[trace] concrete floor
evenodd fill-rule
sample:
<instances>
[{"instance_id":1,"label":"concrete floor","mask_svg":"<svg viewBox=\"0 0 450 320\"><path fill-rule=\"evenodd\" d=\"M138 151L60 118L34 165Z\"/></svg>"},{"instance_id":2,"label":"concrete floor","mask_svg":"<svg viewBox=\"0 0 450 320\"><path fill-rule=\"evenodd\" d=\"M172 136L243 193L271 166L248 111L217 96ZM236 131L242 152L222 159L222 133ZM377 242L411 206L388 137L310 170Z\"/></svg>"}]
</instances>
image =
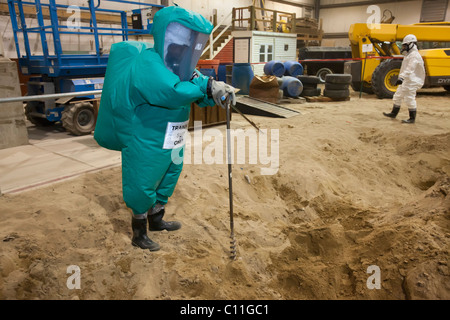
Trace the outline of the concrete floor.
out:
<instances>
[{"instance_id":1,"label":"concrete floor","mask_svg":"<svg viewBox=\"0 0 450 320\"><path fill-rule=\"evenodd\" d=\"M84 136L75 136L69 133L58 123L48 127L37 127L26 120L29 144L0 150L0 194L17 193L75 177L88 172L92 172L121 165L121 152L110 150L100 147L94 139L92 134ZM233 128L240 128L249 127L248 122L235 113L233 119ZM215 127L221 130L226 130L225 124ZM192 141L186 144L192 143L194 147L197 142Z\"/></svg>"},{"instance_id":2,"label":"concrete floor","mask_svg":"<svg viewBox=\"0 0 450 320\"><path fill-rule=\"evenodd\" d=\"M16 193L77 176L85 173L121 165L121 153L105 149L99 146L93 138L93 134L84 136L74 136L65 131L59 124L49 127L36 127L31 124L27 124L29 144L0 150L0 187L1 193Z\"/></svg>"}]
</instances>

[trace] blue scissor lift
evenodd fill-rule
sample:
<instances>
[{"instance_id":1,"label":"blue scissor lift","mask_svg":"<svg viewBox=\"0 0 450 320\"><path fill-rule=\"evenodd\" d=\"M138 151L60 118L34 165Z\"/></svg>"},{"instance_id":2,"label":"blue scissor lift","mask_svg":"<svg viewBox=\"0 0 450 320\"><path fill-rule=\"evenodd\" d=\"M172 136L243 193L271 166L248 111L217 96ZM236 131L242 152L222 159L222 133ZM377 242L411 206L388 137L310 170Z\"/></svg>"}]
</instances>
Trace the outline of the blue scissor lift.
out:
<instances>
[{"instance_id":1,"label":"blue scissor lift","mask_svg":"<svg viewBox=\"0 0 450 320\"><path fill-rule=\"evenodd\" d=\"M121 36L123 41L127 41L130 36L150 34L151 25L150 21L152 14L163 6L122 0L102 0L142 6L142 8L133 10L133 19L142 13L147 15L139 21L147 21L136 28L133 22L133 27L129 27L127 11L100 8L100 0L88 0L88 7L82 7L57 4L55 0L32 0L28 1L16 0L8 0L9 9L19 65L23 74L32 76L27 84L28 95L36 95L60 93L89 91L102 89L109 55L104 53L99 37L104 35L111 36ZM29 121L36 125L49 125L61 121L64 128L75 135L89 134L94 130L96 121L96 109L94 104L98 106L99 96L89 95L72 98L63 98L28 102L25 108L25 113ZM68 35L92 36L95 44L95 51L84 54L74 54L64 50L61 40ZM84 18L89 17L89 26L73 26L61 21L58 12L75 12L71 10L79 10L80 16L84 13ZM97 14L120 17L117 27L98 27L97 20ZM37 54L31 51L29 35L38 32L42 51ZM38 26L34 27L27 27L25 18L29 8L34 8ZM21 49L25 51L25 55L21 55Z\"/></svg>"}]
</instances>

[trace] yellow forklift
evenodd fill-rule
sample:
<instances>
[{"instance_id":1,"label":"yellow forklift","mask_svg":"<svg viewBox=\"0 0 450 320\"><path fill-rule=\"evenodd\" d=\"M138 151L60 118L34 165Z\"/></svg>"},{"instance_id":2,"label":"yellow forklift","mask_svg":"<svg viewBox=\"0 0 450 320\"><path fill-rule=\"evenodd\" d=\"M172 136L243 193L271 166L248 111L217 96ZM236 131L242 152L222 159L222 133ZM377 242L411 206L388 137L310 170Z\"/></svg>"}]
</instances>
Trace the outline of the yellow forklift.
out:
<instances>
[{"instance_id":1,"label":"yellow forklift","mask_svg":"<svg viewBox=\"0 0 450 320\"><path fill-rule=\"evenodd\" d=\"M409 25L391 24L369 24L359 23L351 25L349 32L349 37L351 44L352 58L359 60L346 62L344 66L344 73L352 74L352 88L357 91L376 94L379 98L392 98L397 88L396 83L401 66L402 58L399 47L400 42L407 34L414 34L418 40L419 51L425 63L426 75L424 87L430 87L441 86L450 92L450 22L437 22L433 23L421 23Z\"/></svg>"}]
</instances>

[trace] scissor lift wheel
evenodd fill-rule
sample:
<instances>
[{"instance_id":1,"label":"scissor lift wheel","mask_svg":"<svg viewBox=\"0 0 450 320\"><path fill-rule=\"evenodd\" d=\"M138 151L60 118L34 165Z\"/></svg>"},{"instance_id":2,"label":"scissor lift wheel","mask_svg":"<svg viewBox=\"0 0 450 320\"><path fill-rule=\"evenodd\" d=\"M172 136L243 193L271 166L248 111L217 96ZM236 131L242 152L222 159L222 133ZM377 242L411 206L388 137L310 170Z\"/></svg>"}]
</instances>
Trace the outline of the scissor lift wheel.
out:
<instances>
[{"instance_id":1,"label":"scissor lift wheel","mask_svg":"<svg viewBox=\"0 0 450 320\"><path fill-rule=\"evenodd\" d=\"M36 106L29 103L28 102L25 106L25 115L28 120L33 124L37 126L50 126L54 124L54 123L48 120L45 117L41 116L45 113L38 113L36 109ZM42 105L42 109L44 109L43 103Z\"/></svg>"},{"instance_id":2,"label":"scissor lift wheel","mask_svg":"<svg viewBox=\"0 0 450 320\"><path fill-rule=\"evenodd\" d=\"M96 119L94 109L92 104L88 102L80 102L78 103L70 104L66 106L62 114L61 120L64 128L68 131L75 135L86 135L91 133L95 129Z\"/></svg>"}]
</instances>

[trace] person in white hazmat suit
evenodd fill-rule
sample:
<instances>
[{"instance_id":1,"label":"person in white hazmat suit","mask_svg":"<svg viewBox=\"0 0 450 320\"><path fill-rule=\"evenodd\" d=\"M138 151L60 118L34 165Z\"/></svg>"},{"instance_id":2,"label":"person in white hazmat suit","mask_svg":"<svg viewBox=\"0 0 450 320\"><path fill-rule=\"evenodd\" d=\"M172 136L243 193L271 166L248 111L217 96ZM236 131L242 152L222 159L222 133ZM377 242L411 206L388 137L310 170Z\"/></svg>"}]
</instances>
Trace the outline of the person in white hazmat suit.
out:
<instances>
[{"instance_id":1,"label":"person in white hazmat suit","mask_svg":"<svg viewBox=\"0 0 450 320\"><path fill-rule=\"evenodd\" d=\"M405 120L402 120L402 123L414 123L415 121L417 108L415 99L417 90L423 87L425 76L424 62L417 48L417 39L415 35L409 34L403 38L401 53L405 56L402 63L398 79L396 84L399 85L396 92L393 97L393 110L389 113L382 112L384 115L391 118L396 118L399 112L402 101L404 101L409 111L409 119Z\"/></svg>"}]
</instances>

